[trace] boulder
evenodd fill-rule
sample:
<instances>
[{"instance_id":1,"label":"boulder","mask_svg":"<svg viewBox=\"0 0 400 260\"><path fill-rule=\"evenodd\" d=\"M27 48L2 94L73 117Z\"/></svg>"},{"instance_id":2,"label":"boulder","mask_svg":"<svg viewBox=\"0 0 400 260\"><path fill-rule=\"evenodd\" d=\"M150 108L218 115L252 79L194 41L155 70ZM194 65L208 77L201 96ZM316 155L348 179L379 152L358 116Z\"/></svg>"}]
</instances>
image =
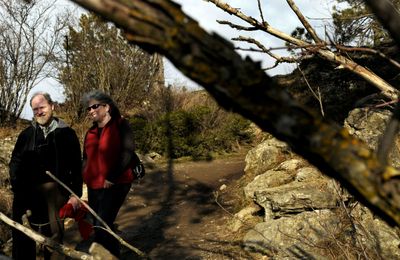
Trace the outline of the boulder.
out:
<instances>
[{"instance_id":1,"label":"boulder","mask_svg":"<svg viewBox=\"0 0 400 260\"><path fill-rule=\"evenodd\" d=\"M292 153L287 145L277 140L270 138L250 151L246 158L246 177L252 177L250 182L244 188L245 196L264 209L264 221L258 224L246 234L243 240L247 248L257 251L277 259L323 259L327 258L338 259L350 259L361 256L373 259L400 259L400 240L395 228L391 227L383 221L373 215L370 210L354 200L337 182L323 175L320 171L303 159ZM365 141L372 150L376 150L387 123L390 119L391 112L383 109L357 108L350 112L345 121L345 127L349 129L350 133ZM390 154L389 162L396 167L400 167L400 151L397 138Z\"/></svg>"},{"instance_id":2,"label":"boulder","mask_svg":"<svg viewBox=\"0 0 400 260\"><path fill-rule=\"evenodd\" d=\"M282 162L292 157L293 155L289 148L287 144L278 140L271 137L264 141L248 152L245 159L246 165L244 170L246 175L255 176L264 173L268 170L274 168Z\"/></svg>"}]
</instances>

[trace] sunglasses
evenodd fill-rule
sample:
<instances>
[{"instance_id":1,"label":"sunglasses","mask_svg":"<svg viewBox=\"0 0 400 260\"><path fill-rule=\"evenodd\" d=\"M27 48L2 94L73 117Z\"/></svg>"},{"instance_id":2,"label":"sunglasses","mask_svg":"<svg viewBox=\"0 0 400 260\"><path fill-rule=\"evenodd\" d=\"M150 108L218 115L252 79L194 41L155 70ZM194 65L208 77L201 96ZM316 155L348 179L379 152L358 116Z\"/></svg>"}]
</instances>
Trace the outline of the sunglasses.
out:
<instances>
[{"instance_id":1,"label":"sunglasses","mask_svg":"<svg viewBox=\"0 0 400 260\"><path fill-rule=\"evenodd\" d=\"M105 104L94 104L86 108L87 111L91 111L92 109L95 110L99 108L101 106L105 106Z\"/></svg>"}]
</instances>

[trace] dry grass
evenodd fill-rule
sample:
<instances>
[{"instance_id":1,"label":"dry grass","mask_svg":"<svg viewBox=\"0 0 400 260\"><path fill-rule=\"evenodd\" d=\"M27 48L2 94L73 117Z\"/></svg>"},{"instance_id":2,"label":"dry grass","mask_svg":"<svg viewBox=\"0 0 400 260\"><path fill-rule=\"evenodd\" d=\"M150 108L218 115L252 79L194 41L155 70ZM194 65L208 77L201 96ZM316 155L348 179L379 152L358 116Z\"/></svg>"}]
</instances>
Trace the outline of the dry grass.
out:
<instances>
[{"instance_id":1,"label":"dry grass","mask_svg":"<svg viewBox=\"0 0 400 260\"><path fill-rule=\"evenodd\" d=\"M2 189L0 189L0 212L7 215L7 216L11 216L12 200L12 195L10 190ZM2 222L0 222L0 245L1 245L8 241L11 237L11 230L9 226Z\"/></svg>"},{"instance_id":2,"label":"dry grass","mask_svg":"<svg viewBox=\"0 0 400 260\"><path fill-rule=\"evenodd\" d=\"M1 154L0 155L0 212L7 215L7 216L11 216L12 203L12 199L13 199L11 190L9 189L8 178L9 178L8 171L8 165L9 155L8 153L12 151L5 151L6 145L3 144L0 150ZM28 121L18 121L16 125L12 127L6 126L0 127L0 140L3 140L9 137L14 137L24 128L28 125ZM11 238L11 230L9 226L1 222L0 225L0 245L2 245L6 242Z\"/></svg>"},{"instance_id":3,"label":"dry grass","mask_svg":"<svg viewBox=\"0 0 400 260\"><path fill-rule=\"evenodd\" d=\"M19 120L15 126L1 126L0 124L0 140L1 140L8 137L17 135L20 132L30 124L29 121L23 120Z\"/></svg>"}]
</instances>

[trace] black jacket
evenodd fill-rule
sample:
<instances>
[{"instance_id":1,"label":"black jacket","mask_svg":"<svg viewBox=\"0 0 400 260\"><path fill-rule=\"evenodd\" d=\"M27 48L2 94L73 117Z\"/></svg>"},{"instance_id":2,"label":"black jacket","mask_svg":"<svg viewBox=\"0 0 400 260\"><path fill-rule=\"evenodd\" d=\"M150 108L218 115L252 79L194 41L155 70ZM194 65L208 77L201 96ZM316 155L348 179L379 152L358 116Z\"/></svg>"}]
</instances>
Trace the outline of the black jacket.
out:
<instances>
[{"instance_id":1,"label":"black jacket","mask_svg":"<svg viewBox=\"0 0 400 260\"><path fill-rule=\"evenodd\" d=\"M44 173L48 170L69 187L80 197L82 193L81 155L81 153L79 141L74 130L66 125L62 120L56 119L59 126L49 133L45 139L42 129L34 123L20 133L13 151L10 163L10 180L14 193L23 192L34 189L36 186L46 182L54 181ZM63 192L68 193L64 188L60 188Z\"/></svg>"}]
</instances>

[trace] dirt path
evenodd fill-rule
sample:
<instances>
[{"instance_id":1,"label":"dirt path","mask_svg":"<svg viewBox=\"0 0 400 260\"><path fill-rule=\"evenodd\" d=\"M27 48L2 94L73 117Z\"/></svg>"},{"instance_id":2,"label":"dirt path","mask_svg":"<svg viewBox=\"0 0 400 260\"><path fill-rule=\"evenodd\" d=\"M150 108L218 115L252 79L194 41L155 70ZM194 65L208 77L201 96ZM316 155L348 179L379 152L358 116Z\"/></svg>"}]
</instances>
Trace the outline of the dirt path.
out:
<instances>
[{"instance_id":1,"label":"dirt path","mask_svg":"<svg viewBox=\"0 0 400 260\"><path fill-rule=\"evenodd\" d=\"M223 184L229 185L242 176L244 167L244 154L228 158L215 160L211 162L189 162L173 165L172 172L168 167L148 171L143 181L139 184L134 184L134 188L120 212L117 223L122 236L133 245L146 253L153 259L250 259L249 255L241 249L239 244L227 229L225 224L232 218L215 203L214 191L218 191ZM219 191L219 200L227 209L232 208L233 204L232 198L224 191ZM121 259L136 259L133 253L123 250Z\"/></svg>"}]
</instances>

